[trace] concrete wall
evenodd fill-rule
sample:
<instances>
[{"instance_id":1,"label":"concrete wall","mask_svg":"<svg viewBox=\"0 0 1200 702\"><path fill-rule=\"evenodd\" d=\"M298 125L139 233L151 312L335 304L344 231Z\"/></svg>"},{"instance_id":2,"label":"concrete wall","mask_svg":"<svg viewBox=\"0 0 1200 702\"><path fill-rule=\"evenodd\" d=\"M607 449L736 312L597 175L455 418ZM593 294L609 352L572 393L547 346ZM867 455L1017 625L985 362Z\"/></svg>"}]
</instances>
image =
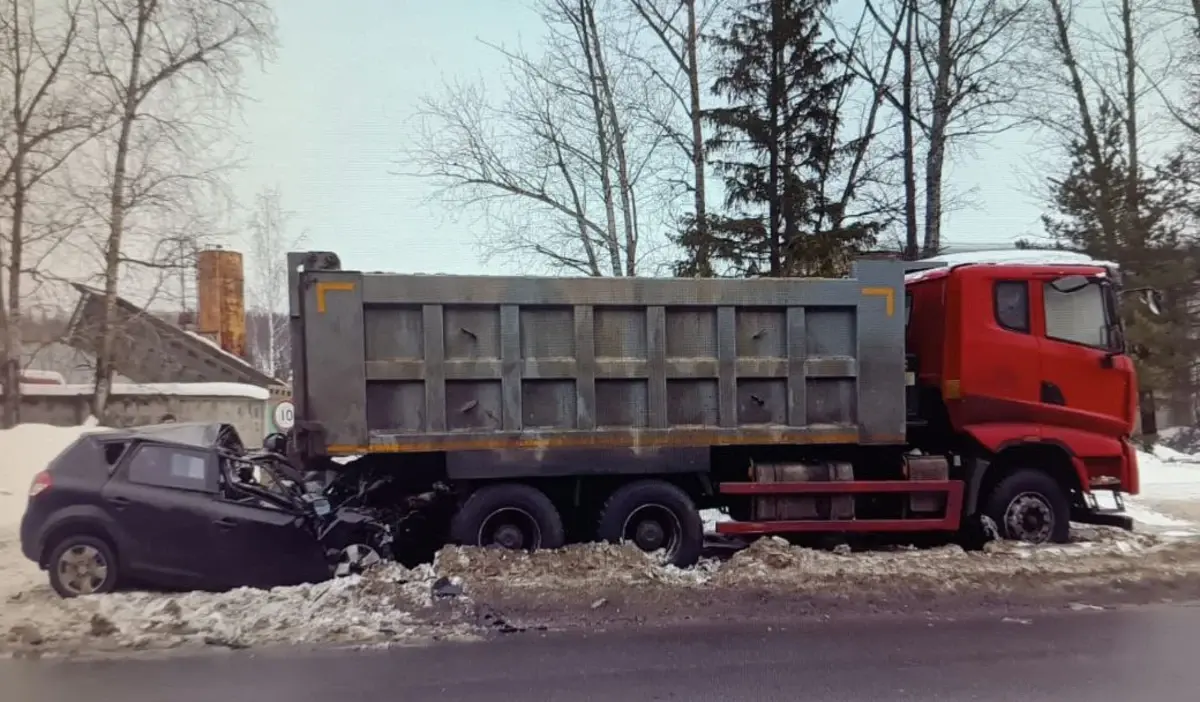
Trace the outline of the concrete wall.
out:
<instances>
[{"instance_id":1,"label":"concrete wall","mask_svg":"<svg viewBox=\"0 0 1200 702\"><path fill-rule=\"evenodd\" d=\"M259 446L269 427L269 404L262 390L263 397L241 396L217 392L205 394L202 388L195 388L187 394L160 393L143 391L122 391L117 387L110 399L108 426L127 427L155 424L165 421L218 421L233 424L248 447ZM24 386L21 406L21 422L26 423L40 423L61 426L81 425L90 415L91 393L82 392L63 392L68 386L38 388ZM50 389L53 393L42 393L42 389Z\"/></svg>"}]
</instances>

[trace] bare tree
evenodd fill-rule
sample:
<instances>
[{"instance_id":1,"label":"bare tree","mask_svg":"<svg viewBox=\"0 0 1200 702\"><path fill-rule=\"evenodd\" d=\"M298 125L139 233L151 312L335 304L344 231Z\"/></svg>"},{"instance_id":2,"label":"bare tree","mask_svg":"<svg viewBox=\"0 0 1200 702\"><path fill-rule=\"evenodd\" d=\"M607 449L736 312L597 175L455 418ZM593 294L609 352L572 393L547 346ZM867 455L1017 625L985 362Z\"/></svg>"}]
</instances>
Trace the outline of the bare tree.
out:
<instances>
[{"instance_id":1,"label":"bare tree","mask_svg":"<svg viewBox=\"0 0 1200 702\"><path fill-rule=\"evenodd\" d=\"M100 157L105 206L97 210L105 228L102 243L105 316L100 333L93 411L103 417L111 386L118 285L125 268L142 258L129 252L131 230L151 216L177 216L180 209L214 193L223 164L211 151L224 124L221 120L236 103L243 62L261 55L273 45L273 15L266 0L89 0L93 18L92 82L97 98L111 109L113 126L105 133ZM176 240L161 246L161 235L151 247L151 254L181 249Z\"/></svg>"},{"instance_id":2,"label":"bare tree","mask_svg":"<svg viewBox=\"0 0 1200 702\"><path fill-rule=\"evenodd\" d=\"M1126 245L1137 246L1143 241L1137 220L1141 208L1139 188L1144 175L1146 156L1144 145L1148 130L1162 122L1158 118L1161 83L1150 77L1168 74L1170 58L1149 50L1148 42L1158 42L1158 32L1163 28L1152 5L1134 0L1120 0L1108 6L1102 22L1084 21L1082 4L1075 0L1051 0L1031 21L1042 29L1033 35L1026 73L1039 79L1027 83L1029 119L1048 132L1056 146L1081 145L1094 170L1097 182L1116 183L1104 172L1112 166L1104 151L1105 138L1100 126L1100 112L1109 109L1123 126L1124 167L1120 175L1121 198L1102 193L1097 196L1097 218L1110 251ZM1106 203L1123 201L1119 210L1110 210Z\"/></svg>"},{"instance_id":3,"label":"bare tree","mask_svg":"<svg viewBox=\"0 0 1200 702\"><path fill-rule=\"evenodd\" d=\"M923 233L921 248L928 255L941 249L941 221L945 203L944 174L948 155L955 144L967 144L1008 130L1020 122L1014 106L1022 91L1014 78L1028 25L1022 21L1027 8L1027 0L893 0L889 6L878 0L863 0L866 10L876 22L877 42L897 46L902 56L897 77L890 65L871 60L871 54L860 49L853 52L852 63L856 74L880 92L904 126L904 139L907 246L913 249L917 195L915 182L917 134L923 149ZM843 30L838 41L851 48Z\"/></svg>"},{"instance_id":4,"label":"bare tree","mask_svg":"<svg viewBox=\"0 0 1200 702\"><path fill-rule=\"evenodd\" d=\"M260 191L256 196L248 227L248 242L252 271L248 278L248 294L250 305L248 336L249 355L256 368L270 376L282 379L289 362L290 346L287 312L287 280L286 251L301 247L304 238L303 234L295 235L289 229L293 214L283 208L282 194L278 187L268 187Z\"/></svg>"},{"instance_id":5,"label":"bare tree","mask_svg":"<svg viewBox=\"0 0 1200 702\"><path fill-rule=\"evenodd\" d=\"M691 258L696 276L713 276L709 251L704 123L703 119L701 46L703 35L725 3L721 0L627 0L639 23L650 33L650 42L633 41L622 55L625 60L639 63L653 80L652 90L664 92L670 99L670 109L664 110L654 101L649 101L649 120L660 124L664 138L680 151L690 169L690 180L685 186L692 196L692 214L684 225L688 232L681 240L686 244L694 240L696 249Z\"/></svg>"},{"instance_id":6,"label":"bare tree","mask_svg":"<svg viewBox=\"0 0 1200 702\"><path fill-rule=\"evenodd\" d=\"M56 242L59 220L49 209L54 209L38 194L44 194L49 180L94 132L97 120L77 96L80 90L79 49L82 0L65 0L52 6L30 0L4 0L0 17L0 89L3 114L0 123L0 200L8 226L0 243L0 271L7 285L0 292L0 326L3 330L2 362L4 394L3 425L11 426L19 421L24 289L29 272L36 273Z\"/></svg>"},{"instance_id":7,"label":"bare tree","mask_svg":"<svg viewBox=\"0 0 1200 702\"><path fill-rule=\"evenodd\" d=\"M600 15L597 0L545 0L540 7L548 30L542 56L536 59L524 50L493 46L509 71L503 100L491 102L482 87L450 83L440 95L423 97L412 144L402 152L400 174L427 179L438 187L436 198L458 212L478 213L488 228L485 255L510 257L525 269L540 261L553 270L595 275L636 275L654 252L654 230L669 220L675 200L662 171L667 150L661 126L647 117L647 76L614 47L629 40L620 24Z\"/></svg>"}]
</instances>

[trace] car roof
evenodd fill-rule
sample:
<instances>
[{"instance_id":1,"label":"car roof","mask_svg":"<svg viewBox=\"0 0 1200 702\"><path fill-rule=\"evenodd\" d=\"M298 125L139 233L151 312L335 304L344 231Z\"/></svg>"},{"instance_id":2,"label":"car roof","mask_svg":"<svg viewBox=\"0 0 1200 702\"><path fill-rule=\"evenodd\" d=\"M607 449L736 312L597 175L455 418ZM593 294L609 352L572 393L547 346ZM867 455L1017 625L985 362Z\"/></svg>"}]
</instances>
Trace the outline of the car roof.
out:
<instances>
[{"instance_id":1,"label":"car roof","mask_svg":"<svg viewBox=\"0 0 1200 702\"><path fill-rule=\"evenodd\" d=\"M211 448L223 444L227 445L227 437L231 436L241 440L232 424L216 422L187 422L185 423L170 423L115 429L106 432L86 435L93 438L105 441L147 439L155 441L204 448Z\"/></svg>"}]
</instances>

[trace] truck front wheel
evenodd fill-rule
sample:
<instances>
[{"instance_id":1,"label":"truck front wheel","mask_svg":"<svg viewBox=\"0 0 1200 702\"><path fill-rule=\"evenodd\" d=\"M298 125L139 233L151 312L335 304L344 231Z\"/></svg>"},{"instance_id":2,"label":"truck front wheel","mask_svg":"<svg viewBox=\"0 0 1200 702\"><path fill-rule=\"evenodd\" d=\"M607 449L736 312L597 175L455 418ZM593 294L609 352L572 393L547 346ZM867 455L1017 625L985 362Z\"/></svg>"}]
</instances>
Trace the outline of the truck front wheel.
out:
<instances>
[{"instance_id":1,"label":"truck front wheel","mask_svg":"<svg viewBox=\"0 0 1200 702\"><path fill-rule=\"evenodd\" d=\"M517 483L505 483L485 486L474 492L465 502L452 519L450 533L453 542L461 545L487 547L494 546L517 550L554 549L564 546L565 534L561 516L549 498L537 488Z\"/></svg>"},{"instance_id":2,"label":"truck front wheel","mask_svg":"<svg viewBox=\"0 0 1200 702\"><path fill-rule=\"evenodd\" d=\"M984 512L993 520L1002 538L1036 544L1049 543L1066 543L1069 538L1070 504L1066 493L1056 480L1045 472L1025 468L1015 472L1001 480L989 494Z\"/></svg>"},{"instance_id":3,"label":"truck front wheel","mask_svg":"<svg viewBox=\"0 0 1200 702\"><path fill-rule=\"evenodd\" d=\"M700 557L704 542L703 523L695 504L685 492L673 484L658 480L646 480L625 485L614 492L607 501L602 511L597 531L598 539L612 543L630 542L647 552L664 551L670 563L683 568L694 565Z\"/></svg>"}]
</instances>

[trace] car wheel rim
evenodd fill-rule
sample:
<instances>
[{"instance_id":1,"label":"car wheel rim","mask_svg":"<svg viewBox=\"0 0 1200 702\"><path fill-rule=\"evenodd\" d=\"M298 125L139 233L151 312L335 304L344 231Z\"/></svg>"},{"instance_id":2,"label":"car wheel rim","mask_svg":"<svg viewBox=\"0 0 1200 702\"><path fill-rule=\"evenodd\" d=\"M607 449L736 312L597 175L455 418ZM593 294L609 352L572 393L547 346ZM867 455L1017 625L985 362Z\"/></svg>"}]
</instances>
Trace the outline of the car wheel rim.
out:
<instances>
[{"instance_id":1,"label":"car wheel rim","mask_svg":"<svg viewBox=\"0 0 1200 702\"><path fill-rule=\"evenodd\" d=\"M640 506L631 512L622 526L622 542L632 543L645 552L665 551L668 559L673 559L678 552L682 541L682 525L677 515L667 507L656 504L648 504Z\"/></svg>"},{"instance_id":2,"label":"car wheel rim","mask_svg":"<svg viewBox=\"0 0 1200 702\"><path fill-rule=\"evenodd\" d=\"M103 554L97 548L87 545L76 545L66 550L60 557L56 567L60 582L73 595L88 595L98 591L108 579L109 566Z\"/></svg>"},{"instance_id":3,"label":"car wheel rim","mask_svg":"<svg viewBox=\"0 0 1200 702\"><path fill-rule=\"evenodd\" d=\"M1045 543L1051 540L1055 526L1055 518L1053 509L1048 500L1042 495L1037 493L1022 493L1011 501L1005 513L1005 526L1010 537L1016 540L1037 544Z\"/></svg>"},{"instance_id":4,"label":"car wheel rim","mask_svg":"<svg viewBox=\"0 0 1200 702\"><path fill-rule=\"evenodd\" d=\"M378 552L371 546L364 544L353 544L342 549L335 572L336 577L344 577L349 575L361 573L365 570L381 562L381 558Z\"/></svg>"},{"instance_id":5,"label":"car wheel rim","mask_svg":"<svg viewBox=\"0 0 1200 702\"><path fill-rule=\"evenodd\" d=\"M520 508L508 507L493 511L482 523L477 535L477 544L484 547L493 546L511 550L535 550L541 546L542 536L541 530L535 518L528 512Z\"/></svg>"}]
</instances>

